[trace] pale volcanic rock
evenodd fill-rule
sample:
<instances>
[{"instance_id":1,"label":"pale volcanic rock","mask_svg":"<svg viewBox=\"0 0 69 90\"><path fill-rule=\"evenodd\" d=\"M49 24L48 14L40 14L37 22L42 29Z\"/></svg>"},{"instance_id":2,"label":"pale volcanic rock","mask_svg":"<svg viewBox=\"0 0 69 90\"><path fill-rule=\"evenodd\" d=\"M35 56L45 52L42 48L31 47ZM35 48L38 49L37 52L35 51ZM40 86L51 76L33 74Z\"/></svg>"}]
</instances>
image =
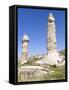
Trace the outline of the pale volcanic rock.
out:
<instances>
[{"instance_id":1,"label":"pale volcanic rock","mask_svg":"<svg viewBox=\"0 0 69 90\"><path fill-rule=\"evenodd\" d=\"M55 19L52 13L50 13L48 19L48 27L47 40L48 42L47 43L48 55L47 59L47 63L51 65L57 65L59 61L60 63L61 59L58 52L57 51L56 38L56 30Z\"/></svg>"},{"instance_id":2,"label":"pale volcanic rock","mask_svg":"<svg viewBox=\"0 0 69 90\"><path fill-rule=\"evenodd\" d=\"M28 34L24 34L22 41L22 63L20 64L23 64L27 62L28 58L28 50L29 38L27 35Z\"/></svg>"}]
</instances>

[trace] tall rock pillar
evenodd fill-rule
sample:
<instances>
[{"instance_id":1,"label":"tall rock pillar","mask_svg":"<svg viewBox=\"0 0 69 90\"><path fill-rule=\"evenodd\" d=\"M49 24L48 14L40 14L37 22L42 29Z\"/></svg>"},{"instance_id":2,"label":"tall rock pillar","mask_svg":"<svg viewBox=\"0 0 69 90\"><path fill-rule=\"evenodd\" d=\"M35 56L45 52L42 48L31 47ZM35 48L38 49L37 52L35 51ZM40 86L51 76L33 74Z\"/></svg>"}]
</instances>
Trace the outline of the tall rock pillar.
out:
<instances>
[{"instance_id":1,"label":"tall rock pillar","mask_svg":"<svg viewBox=\"0 0 69 90\"><path fill-rule=\"evenodd\" d=\"M28 56L28 48L29 38L25 33L22 40L22 64L26 62L27 62Z\"/></svg>"},{"instance_id":2,"label":"tall rock pillar","mask_svg":"<svg viewBox=\"0 0 69 90\"><path fill-rule=\"evenodd\" d=\"M56 30L55 19L52 13L50 13L48 17L48 27L47 38L47 42L48 56L48 60L49 64L53 65L57 65L60 60L59 53L57 51L56 38Z\"/></svg>"}]
</instances>

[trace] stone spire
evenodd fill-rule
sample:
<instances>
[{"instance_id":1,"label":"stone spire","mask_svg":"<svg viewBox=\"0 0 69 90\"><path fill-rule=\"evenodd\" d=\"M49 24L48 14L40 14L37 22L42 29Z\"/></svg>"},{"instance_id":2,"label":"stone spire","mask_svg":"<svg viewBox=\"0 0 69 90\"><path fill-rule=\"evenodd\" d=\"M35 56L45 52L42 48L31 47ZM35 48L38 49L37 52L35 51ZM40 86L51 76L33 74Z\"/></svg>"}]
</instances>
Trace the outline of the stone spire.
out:
<instances>
[{"instance_id":1,"label":"stone spire","mask_svg":"<svg viewBox=\"0 0 69 90\"><path fill-rule=\"evenodd\" d=\"M47 38L47 42L48 56L48 60L51 65L57 65L60 60L60 59L59 55L57 51L56 38L56 30L55 19L52 13L50 13L48 17L48 29Z\"/></svg>"},{"instance_id":2,"label":"stone spire","mask_svg":"<svg viewBox=\"0 0 69 90\"><path fill-rule=\"evenodd\" d=\"M22 64L26 62L27 62L28 54L28 49L29 37L28 38L27 34L24 34L22 41Z\"/></svg>"},{"instance_id":3,"label":"stone spire","mask_svg":"<svg viewBox=\"0 0 69 90\"><path fill-rule=\"evenodd\" d=\"M52 14L53 13L50 13L48 19L48 35L47 40L48 38L48 44L47 49L48 47L48 52L50 52L54 50L56 50L56 32L55 23L55 19Z\"/></svg>"}]
</instances>

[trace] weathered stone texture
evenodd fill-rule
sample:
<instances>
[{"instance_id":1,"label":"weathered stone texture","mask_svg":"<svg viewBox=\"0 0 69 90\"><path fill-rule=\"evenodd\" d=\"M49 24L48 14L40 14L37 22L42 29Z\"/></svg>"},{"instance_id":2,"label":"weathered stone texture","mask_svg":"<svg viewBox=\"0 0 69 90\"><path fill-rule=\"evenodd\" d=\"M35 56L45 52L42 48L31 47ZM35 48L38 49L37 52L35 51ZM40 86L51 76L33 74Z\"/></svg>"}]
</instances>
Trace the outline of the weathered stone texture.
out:
<instances>
[{"instance_id":1,"label":"weathered stone texture","mask_svg":"<svg viewBox=\"0 0 69 90\"><path fill-rule=\"evenodd\" d=\"M47 60L48 58L48 63L52 65L57 65L60 60L60 59L59 55L57 51L56 38L56 32L55 19L52 14L53 13L50 13L48 19L48 27L47 40L48 42L47 43L48 55Z\"/></svg>"}]
</instances>

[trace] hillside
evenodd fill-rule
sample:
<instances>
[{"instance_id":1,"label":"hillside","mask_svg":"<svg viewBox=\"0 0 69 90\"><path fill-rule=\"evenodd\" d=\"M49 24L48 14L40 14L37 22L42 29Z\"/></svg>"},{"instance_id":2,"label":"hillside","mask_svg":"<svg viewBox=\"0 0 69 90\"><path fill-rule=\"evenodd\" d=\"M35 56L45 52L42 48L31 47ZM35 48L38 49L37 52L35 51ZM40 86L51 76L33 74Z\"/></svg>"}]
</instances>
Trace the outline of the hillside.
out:
<instances>
[{"instance_id":1,"label":"hillside","mask_svg":"<svg viewBox=\"0 0 69 90\"><path fill-rule=\"evenodd\" d=\"M19 83L21 81L32 81L47 80L56 80L65 79L65 67L64 60L63 58L63 62L62 62L57 66L53 66L46 64L37 63L37 62L41 62L39 61L44 62L44 56L46 55L39 55L41 56L36 56L38 57L34 56L32 58L30 57L28 61L26 63L22 64L19 63L18 66L19 74L18 75L18 79ZM63 50L59 52L60 54L60 56L64 56L65 52L65 50Z\"/></svg>"}]
</instances>

